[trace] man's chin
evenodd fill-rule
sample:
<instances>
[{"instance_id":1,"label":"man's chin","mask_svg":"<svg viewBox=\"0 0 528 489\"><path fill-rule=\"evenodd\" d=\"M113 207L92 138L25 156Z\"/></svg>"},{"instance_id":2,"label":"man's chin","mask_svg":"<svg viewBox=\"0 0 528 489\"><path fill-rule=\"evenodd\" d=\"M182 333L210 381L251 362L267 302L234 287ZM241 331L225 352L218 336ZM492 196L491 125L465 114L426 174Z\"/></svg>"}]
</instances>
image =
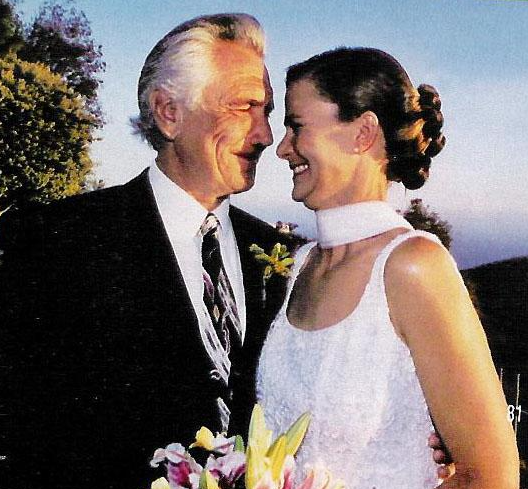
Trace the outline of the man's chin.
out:
<instances>
[{"instance_id":1,"label":"man's chin","mask_svg":"<svg viewBox=\"0 0 528 489\"><path fill-rule=\"evenodd\" d=\"M253 187L255 183L256 171L256 164L251 169L241 174L241 178L236 190L235 193L240 193L245 192L249 190Z\"/></svg>"},{"instance_id":2,"label":"man's chin","mask_svg":"<svg viewBox=\"0 0 528 489\"><path fill-rule=\"evenodd\" d=\"M255 183L255 179L253 178L254 179L249 179L238 187L237 188L237 189L233 191L233 194L237 194L245 192L249 190L253 187Z\"/></svg>"}]
</instances>

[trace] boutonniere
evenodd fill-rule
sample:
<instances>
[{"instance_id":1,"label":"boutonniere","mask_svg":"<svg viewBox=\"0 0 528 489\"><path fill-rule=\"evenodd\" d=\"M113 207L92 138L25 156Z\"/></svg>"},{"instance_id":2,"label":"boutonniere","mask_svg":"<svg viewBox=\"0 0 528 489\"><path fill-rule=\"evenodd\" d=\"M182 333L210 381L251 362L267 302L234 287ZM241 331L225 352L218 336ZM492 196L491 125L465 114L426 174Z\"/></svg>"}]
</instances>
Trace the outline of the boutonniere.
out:
<instances>
[{"instance_id":1,"label":"boutonniere","mask_svg":"<svg viewBox=\"0 0 528 489\"><path fill-rule=\"evenodd\" d=\"M294 262L294 258L291 258L290 253L287 249L286 245L276 243L271 250L270 254L267 254L264 249L255 244L250 245L249 250L255 254L255 259L259 262L265 264L262 279L263 286L262 291L262 298L264 304L266 300L266 285L269 279L274 275L285 277L289 277L291 272L290 268Z\"/></svg>"}]
</instances>

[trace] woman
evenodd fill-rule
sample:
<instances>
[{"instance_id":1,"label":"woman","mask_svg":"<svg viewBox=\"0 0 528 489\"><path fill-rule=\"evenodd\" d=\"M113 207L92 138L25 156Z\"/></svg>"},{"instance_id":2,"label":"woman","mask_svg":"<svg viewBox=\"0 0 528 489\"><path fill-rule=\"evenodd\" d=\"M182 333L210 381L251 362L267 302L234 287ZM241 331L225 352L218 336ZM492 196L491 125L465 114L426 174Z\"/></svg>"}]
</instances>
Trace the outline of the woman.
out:
<instances>
[{"instance_id":1,"label":"woman","mask_svg":"<svg viewBox=\"0 0 528 489\"><path fill-rule=\"evenodd\" d=\"M439 487L518 488L518 455L514 436L506 415L507 409L483 330L453 259L432 234L416 231L386 203L389 181L400 181L409 189L417 189L426 181L431 160L444 146L439 96L431 86L422 85L416 90L398 62L382 51L364 48L343 48L321 54L288 69L285 119L286 135L276 150L279 157L288 161L293 173L293 198L316 212L319 242L306 244L297 254L288 296L271 329L261 355L256 387L269 424L278 433L303 411L312 412L312 424L298 457L299 466L323 464L349 488L431 488L437 486L436 471L425 442L434 421L456 463L456 475Z\"/></svg>"}]
</instances>

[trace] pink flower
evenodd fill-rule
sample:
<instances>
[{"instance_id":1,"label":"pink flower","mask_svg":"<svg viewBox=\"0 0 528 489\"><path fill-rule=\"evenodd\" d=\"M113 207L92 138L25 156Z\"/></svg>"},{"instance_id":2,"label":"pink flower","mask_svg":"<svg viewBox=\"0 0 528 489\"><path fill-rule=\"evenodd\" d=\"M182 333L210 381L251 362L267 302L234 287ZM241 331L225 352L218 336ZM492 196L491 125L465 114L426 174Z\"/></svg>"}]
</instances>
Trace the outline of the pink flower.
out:
<instances>
[{"instance_id":1,"label":"pink flower","mask_svg":"<svg viewBox=\"0 0 528 489\"><path fill-rule=\"evenodd\" d=\"M199 481L203 468L194 460L181 444L177 443L169 444L165 449L157 449L154 454L153 458L149 464L153 467L158 467L161 462L166 462L167 468L168 479L171 489L198 489Z\"/></svg>"},{"instance_id":2,"label":"pink flower","mask_svg":"<svg viewBox=\"0 0 528 489\"><path fill-rule=\"evenodd\" d=\"M305 479L297 489L344 489L344 483L339 479L334 479L331 474L326 468L319 466L310 467L309 473Z\"/></svg>"},{"instance_id":3,"label":"pink flower","mask_svg":"<svg viewBox=\"0 0 528 489\"><path fill-rule=\"evenodd\" d=\"M206 464L205 469L210 471L215 478L219 480L224 480L231 487L239 477L245 473L245 464L246 458L244 452L234 451L229 451L224 456L216 458L214 455L210 455Z\"/></svg>"}]
</instances>

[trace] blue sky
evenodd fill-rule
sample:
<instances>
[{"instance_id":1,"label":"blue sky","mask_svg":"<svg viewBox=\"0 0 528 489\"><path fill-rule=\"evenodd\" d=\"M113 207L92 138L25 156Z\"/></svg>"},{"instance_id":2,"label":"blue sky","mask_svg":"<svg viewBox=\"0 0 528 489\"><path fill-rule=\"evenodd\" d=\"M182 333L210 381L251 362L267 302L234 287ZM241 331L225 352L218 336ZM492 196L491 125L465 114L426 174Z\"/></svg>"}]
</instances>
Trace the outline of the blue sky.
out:
<instances>
[{"instance_id":1,"label":"blue sky","mask_svg":"<svg viewBox=\"0 0 528 489\"><path fill-rule=\"evenodd\" d=\"M396 185L391 191L391 202L397 207L406 207L411 198L421 198L451 224L454 239L452 250L461 268L515 256L528 255L528 136L525 129L528 110L528 1L518 0L285 0L224 1L207 0L77 0L76 4L90 19L95 40L102 45L107 68L100 96L108 122L100 135L102 140L93 146L92 155L97 164L96 173L109 186L127 181L151 163L155 153L131 134L128 118L137 114L136 83L145 57L158 39L180 22L200 14L233 11L247 12L257 17L266 30L268 39L267 62L275 92L276 109L271 118L276 142L282 137L284 74L287 66L322 51L341 45L378 47L389 52L401 62L415 84L428 83L436 86L442 96L447 147L433 162L430 179L422 190L406 193ZM279 220L296 222L307 236L314 234L313 215L301 205L291 201L291 174L286 165L274 155L275 145L264 153L260 162L255 189L232 199L234 203L271 222ZM26 0L18 2L26 20L33 17L41 1Z\"/></svg>"}]
</instances>

